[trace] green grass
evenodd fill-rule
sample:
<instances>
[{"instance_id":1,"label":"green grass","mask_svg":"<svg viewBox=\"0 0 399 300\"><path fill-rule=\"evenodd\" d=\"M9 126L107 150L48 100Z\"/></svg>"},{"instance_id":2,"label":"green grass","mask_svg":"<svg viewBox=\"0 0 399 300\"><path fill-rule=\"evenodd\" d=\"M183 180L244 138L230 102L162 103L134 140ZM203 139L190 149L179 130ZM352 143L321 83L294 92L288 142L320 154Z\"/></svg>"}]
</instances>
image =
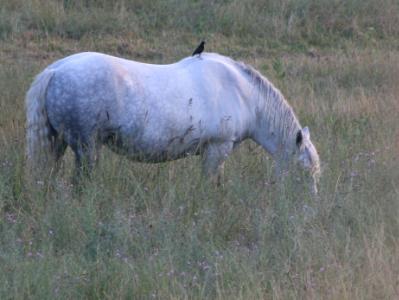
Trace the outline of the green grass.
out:
<instances>
[{"instance_id":1,"label":"green grass","mask_svg":"<svg viewBox=\"0 0 399 300\"><path fill-rule=\"evenodd\" d=\"M399 297L399 122L399 99L398 3L391 0L311 1L175 1L98 1L0 0L0 299L108 299L395 299ZM25 176L25 128L24 95L36 74L52 61L79 51L99 51L153 63L169 63L189 55L202 37L207 40L207 50L221 53L252 64L280 88L293 107L303 126L308 125L321 157L323 173L320 184L320 200L312 200L294 175L281 193L273 183L273 162L264 151L251 142L244 143L227 161L224 189L218 188L201 178L198 158L189 158L169 163L153 165L134 163L105 149L91 180L85 180L78 192L71 184L73 156L68 152L60 173L48 182L44 180L28 185Z\"/></svg>"}]
</instances>

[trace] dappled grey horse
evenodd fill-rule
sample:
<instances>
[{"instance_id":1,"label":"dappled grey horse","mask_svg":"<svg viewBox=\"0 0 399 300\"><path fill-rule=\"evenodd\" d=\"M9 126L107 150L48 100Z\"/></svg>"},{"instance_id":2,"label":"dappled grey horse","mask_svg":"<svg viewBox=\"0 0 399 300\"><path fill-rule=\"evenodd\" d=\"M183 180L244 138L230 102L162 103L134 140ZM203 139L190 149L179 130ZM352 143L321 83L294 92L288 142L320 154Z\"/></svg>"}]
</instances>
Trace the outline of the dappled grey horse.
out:
<instances>
[{"instance_id":1,"label":"dappled grey horse","mask_svg":"<svg viewBox=\"0 0 399 300\"><path fill-rule=\"evenodd\" d=\"M174 64L160 65L141 63L98 53L87 52L73 55L57 61L49 66L37 76L26 95L27 133L27 156L31 166L42 167L58 161L63 155L68 145L76 155L77 170L91 169L101 145L106 144L115 152L126 155L133 160L145 162L160 162L177 159L189 155L202 155L204 173L218 177L223 168L224 161L236 146L249 137L268 151L277 162L277 170L280 175L286 172L290 162L298 162L313 177L312 188L316 193L316 180L320 171L318 154L310 139L309 129L301 127L291 107L277 89L257 71L251 67L227 57L212 53L204 53L200 57L188 57Z\"/></svg>"}]
</instances>

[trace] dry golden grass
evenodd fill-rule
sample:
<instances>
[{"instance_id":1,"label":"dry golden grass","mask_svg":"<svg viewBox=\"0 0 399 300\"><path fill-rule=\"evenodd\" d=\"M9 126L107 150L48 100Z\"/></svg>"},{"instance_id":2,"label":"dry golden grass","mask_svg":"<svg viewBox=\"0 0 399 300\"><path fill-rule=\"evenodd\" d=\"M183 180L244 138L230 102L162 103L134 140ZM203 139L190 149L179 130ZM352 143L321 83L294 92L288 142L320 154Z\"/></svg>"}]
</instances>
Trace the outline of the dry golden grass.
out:
<instances>
[{"instance_id":1,"label":"dry golden grass","mask_svg":"<svg viewBox=\"0 0 399 300\"><path fill-rule=\"evenodd\" d=\"M399 131L399 96L398 5L396 1L311 1L186 1L96 1L0 0L0 271L0 299L90 298L185 299L399 299ZM297 112L302 125L308 125L323 162L319 202L315 202L294 182L288 182L284 194L278 193L273 183L273 163L263 150L251 143L243 144L227 162L225 189L216 189L200 177L198 159L190 158L166 164L150 165L133 163L104 149L102 159L91 180L84 182L79 193L70 184L73 156L68 152L62 171L53 180L36 182L34 187L27 187L24 177L24 151L25 129L24 95L36 73L54 60L79 51L99 51L132 59L155 63L170 63L190 54L203 36L207 41L207 50L221 53L252 64L278 86Z\"/></svg>"}]
</instances>

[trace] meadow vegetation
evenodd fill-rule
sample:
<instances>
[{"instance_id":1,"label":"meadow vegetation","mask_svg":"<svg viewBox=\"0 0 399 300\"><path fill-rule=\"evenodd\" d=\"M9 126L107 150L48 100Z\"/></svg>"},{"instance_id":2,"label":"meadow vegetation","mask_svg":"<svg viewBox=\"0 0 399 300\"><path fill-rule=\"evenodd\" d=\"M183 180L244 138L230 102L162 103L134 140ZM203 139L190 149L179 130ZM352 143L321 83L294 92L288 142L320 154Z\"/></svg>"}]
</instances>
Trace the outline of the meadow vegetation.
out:
<instances>
[{"instance_id":1,"label":"meadow vegetation","mask_svg":"<svg viewBox=\"0 0 399 300\"><path fill-rule=\"evenodd\" d=\"M263 0L192 0L188 1L168 0L83 0L0 0L0 299L308 299L399 299L399 2L395 0ZM323 170L318 201L312 200L294 175L280 193L273 183L273 161L259 146L247 141L227 160L225 188L217 188L201 178L198 158L194 157L163 164L142 164L132 162L105 149L91 180L84 180L78 192L71 184L73 156L68 152L60 173L51 180L40 180L28 187L25 176L25 123L24 96L35 75L54 60L79 51L98 51L150 63L170 63L189 55L201 39L207 39L206 51L217 52L251 64L279 87L293 107L303 126L309 126L313 140L319 151Z\"/></svg>"}]
</instances>

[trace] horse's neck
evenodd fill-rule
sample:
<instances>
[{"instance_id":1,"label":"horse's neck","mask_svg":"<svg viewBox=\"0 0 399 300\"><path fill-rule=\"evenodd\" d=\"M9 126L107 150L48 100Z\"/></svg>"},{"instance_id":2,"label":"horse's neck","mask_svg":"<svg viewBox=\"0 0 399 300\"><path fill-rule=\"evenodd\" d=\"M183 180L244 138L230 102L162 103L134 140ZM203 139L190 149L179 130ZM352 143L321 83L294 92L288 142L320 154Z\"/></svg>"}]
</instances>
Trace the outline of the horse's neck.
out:
<instances>
[{"instance_id":1,"label":"horse's neck","mask_svg":"<svg viewBox=\"0 0 399 300\"><path fill-rule=\"evenodd\" d=\"M295 144L295 134L300 128L299 123L291 108L277 89L271 85L260 88L259 94L262 95L257 99L256 125L253 135L253 139L259 144L263 146L275 159L282 160L288 159L289 153L292 152L293 145Z\"/></svg>"},{"instance_id":2,"label":"horse's neck","mask_svg":"<svg viewBox=\"0 0 399 300\"><path fill-rule=\"evenodd\" d=\"M265 150L275 158L282 154L284 143L279 135L275 134L272 130L270 130L268 123L262 120L263 121L257 122L258 126L256 128L252 137L255 141L256 142L262 146Z\"/></svg>"}]
</instances>

